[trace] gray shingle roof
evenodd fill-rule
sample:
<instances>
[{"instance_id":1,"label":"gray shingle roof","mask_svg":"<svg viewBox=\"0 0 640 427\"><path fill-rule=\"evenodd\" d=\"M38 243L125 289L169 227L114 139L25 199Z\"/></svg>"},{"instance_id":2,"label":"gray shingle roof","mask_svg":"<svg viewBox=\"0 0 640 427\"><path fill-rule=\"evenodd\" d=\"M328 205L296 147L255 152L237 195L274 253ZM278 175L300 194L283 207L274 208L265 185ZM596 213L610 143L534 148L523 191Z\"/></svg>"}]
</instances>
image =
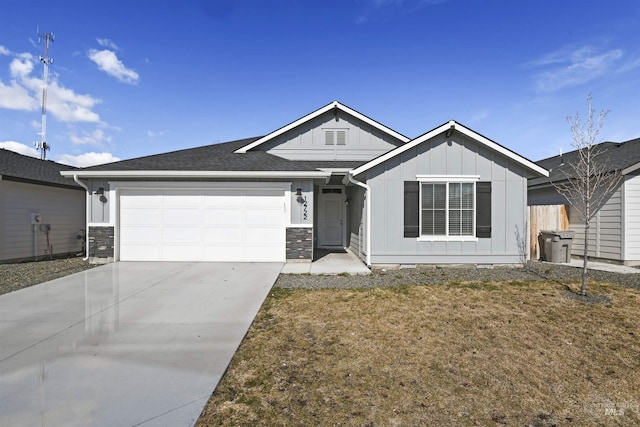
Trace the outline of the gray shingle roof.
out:
<instances>
[{"instance_id":1,"label":"gray shingle roof","mask_svg":"<svg viewBox=\"0 0 640 427\"><path fill-rule=\"evenodd\" d=\"M262 171L301 170L306 169L294 169L288 160L263 152L257 151L244 154L234 154L233 151L256 140L258 138L250 138L230 142L210 145L142 157L86 168L83 170L90 171L129 171L133 170L204 171Z\"/></svg>"},{"instance_id":2,"label":"gray shingle roof","mask_svg":"<svg viewBox=\"0 0 640 427\"><path fill-rule=\"evenodd\" d=\"M597 152L601 154L601 159L606 162L611 171L616 170L621 170L634 165L640 163L640 138L639 138L620 143L612 142L604 142L597 145L596 148ZM570 165L577 157L579 151L576 150L563 154L561 159L560 155L541 160L535 163L549 170L550 174L549 178L538 178L529 180L528 186L534 186L551 182L560 181L566 179L566 174L571 172Z\"/></svg>"},{"instance_id":3,"label":"gray shingle roof","mask_svg":"<svg viewBox=\"0 0 640 427\"><path fill-rule=\"evenodd\" d=\"M68 170L75 170L76 168L46 160L42 160L20 154L4 149L0 149L0 176L2 179L34 183L42 185L59 186L83 190L72 180L61 176L59 171Z\"/></svg>"},{"instance_id":4,"label":"gray shingle roof","mask_svg":"<svg viewBox=\"0 0 640 427\"><path fill-rule=\"evenodd\" d=\"M146 171L315 171L319 167L349 167L354 164L359 164L363 162L329 162L293 161L261 151L252 151L236 154L234 151L259 139L257 137L181 150L131 159L86 168L82 171L131 171L135 170Z\"/></svg>"}]
</instances>

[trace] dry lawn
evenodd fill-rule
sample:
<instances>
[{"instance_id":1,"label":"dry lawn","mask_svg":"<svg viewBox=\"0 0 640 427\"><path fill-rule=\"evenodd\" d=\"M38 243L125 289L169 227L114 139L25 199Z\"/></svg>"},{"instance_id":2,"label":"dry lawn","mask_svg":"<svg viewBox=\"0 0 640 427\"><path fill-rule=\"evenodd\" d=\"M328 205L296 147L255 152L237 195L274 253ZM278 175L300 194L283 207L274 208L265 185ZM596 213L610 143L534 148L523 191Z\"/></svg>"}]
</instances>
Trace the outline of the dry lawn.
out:
<instances>
[{"instance_id":1,"label":"dry lawn","mask_svg":"<svg viewBox=\"0 0 640 427\"><path fill-rule=\"evenodd\" d=\"M610 284L591 284L590 292L611 298L608 304L588 304L566 298L564 286L555 282L513 283L455 283L448 286L411 286L357 290L273 290L199 420L198 426L217 425L311 426L315 425L402 426L502 425L539 426L640 425L640 292Z\"/></svg>"}]
</instances>

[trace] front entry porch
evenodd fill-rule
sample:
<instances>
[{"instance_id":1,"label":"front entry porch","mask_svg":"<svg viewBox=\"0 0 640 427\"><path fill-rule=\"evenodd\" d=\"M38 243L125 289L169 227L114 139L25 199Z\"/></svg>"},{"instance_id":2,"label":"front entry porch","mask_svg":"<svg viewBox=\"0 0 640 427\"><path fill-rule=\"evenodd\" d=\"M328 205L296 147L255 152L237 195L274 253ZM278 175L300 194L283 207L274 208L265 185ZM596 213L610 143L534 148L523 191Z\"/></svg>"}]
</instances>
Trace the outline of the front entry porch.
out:
<instances>
[{"instance_id":1,"label":"front entry porch","mask_svg":"<svg viewBox=\"0 0 640 427\"><path fill-rule=\"evenodd\" d=\"M370 269L352 252L348 249L336 250L325 250L316 248L314 251L314 258L313 262L288 262L282 267L281 274L301 274L324 275L322 274L335 275L345 273L351 275L363 275L370 274Z\"/></svg>"}]
</instances>

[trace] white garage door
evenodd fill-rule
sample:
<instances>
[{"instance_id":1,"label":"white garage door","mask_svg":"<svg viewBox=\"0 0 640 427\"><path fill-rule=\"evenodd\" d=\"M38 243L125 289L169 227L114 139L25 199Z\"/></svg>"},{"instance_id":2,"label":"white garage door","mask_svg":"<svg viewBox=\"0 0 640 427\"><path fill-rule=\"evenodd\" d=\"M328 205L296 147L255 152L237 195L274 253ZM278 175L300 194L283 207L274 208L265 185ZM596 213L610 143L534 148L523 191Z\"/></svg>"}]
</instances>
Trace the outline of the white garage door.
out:
<instances>
[{"instance_id":1,"label":"white garage door","mask_svg":"<svg viewBox=\"0 0 640 427\"><path fill-rule=\"evenodd\" d=\"M283 262L285 258L285 222L284 189L217 189L169 190L122 190L120 196L119 242L120 246L120 259L124 261L224 261Z\"/></svg>"}]
</instances>

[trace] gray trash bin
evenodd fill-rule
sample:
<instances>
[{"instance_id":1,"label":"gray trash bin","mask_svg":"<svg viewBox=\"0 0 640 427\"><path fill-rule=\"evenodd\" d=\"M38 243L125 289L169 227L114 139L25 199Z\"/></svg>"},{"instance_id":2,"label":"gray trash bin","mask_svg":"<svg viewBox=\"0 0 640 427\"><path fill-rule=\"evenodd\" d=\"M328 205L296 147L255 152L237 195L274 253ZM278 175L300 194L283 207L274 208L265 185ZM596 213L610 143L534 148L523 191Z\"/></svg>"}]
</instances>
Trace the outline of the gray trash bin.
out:
<instances>
[{"instance_id":1,"label":"gray trash bin","mask_svg":"<svg viewBox=\"0 0 640 427\"><path fill-rule=\"evenodd\" d=\"M557 263L569 263L571 258L571 252L572 240L574 235L574 231L550 230L544 230L540 232L540 241L541 258L546 261Z\"/></svg>"}]
</instances>

